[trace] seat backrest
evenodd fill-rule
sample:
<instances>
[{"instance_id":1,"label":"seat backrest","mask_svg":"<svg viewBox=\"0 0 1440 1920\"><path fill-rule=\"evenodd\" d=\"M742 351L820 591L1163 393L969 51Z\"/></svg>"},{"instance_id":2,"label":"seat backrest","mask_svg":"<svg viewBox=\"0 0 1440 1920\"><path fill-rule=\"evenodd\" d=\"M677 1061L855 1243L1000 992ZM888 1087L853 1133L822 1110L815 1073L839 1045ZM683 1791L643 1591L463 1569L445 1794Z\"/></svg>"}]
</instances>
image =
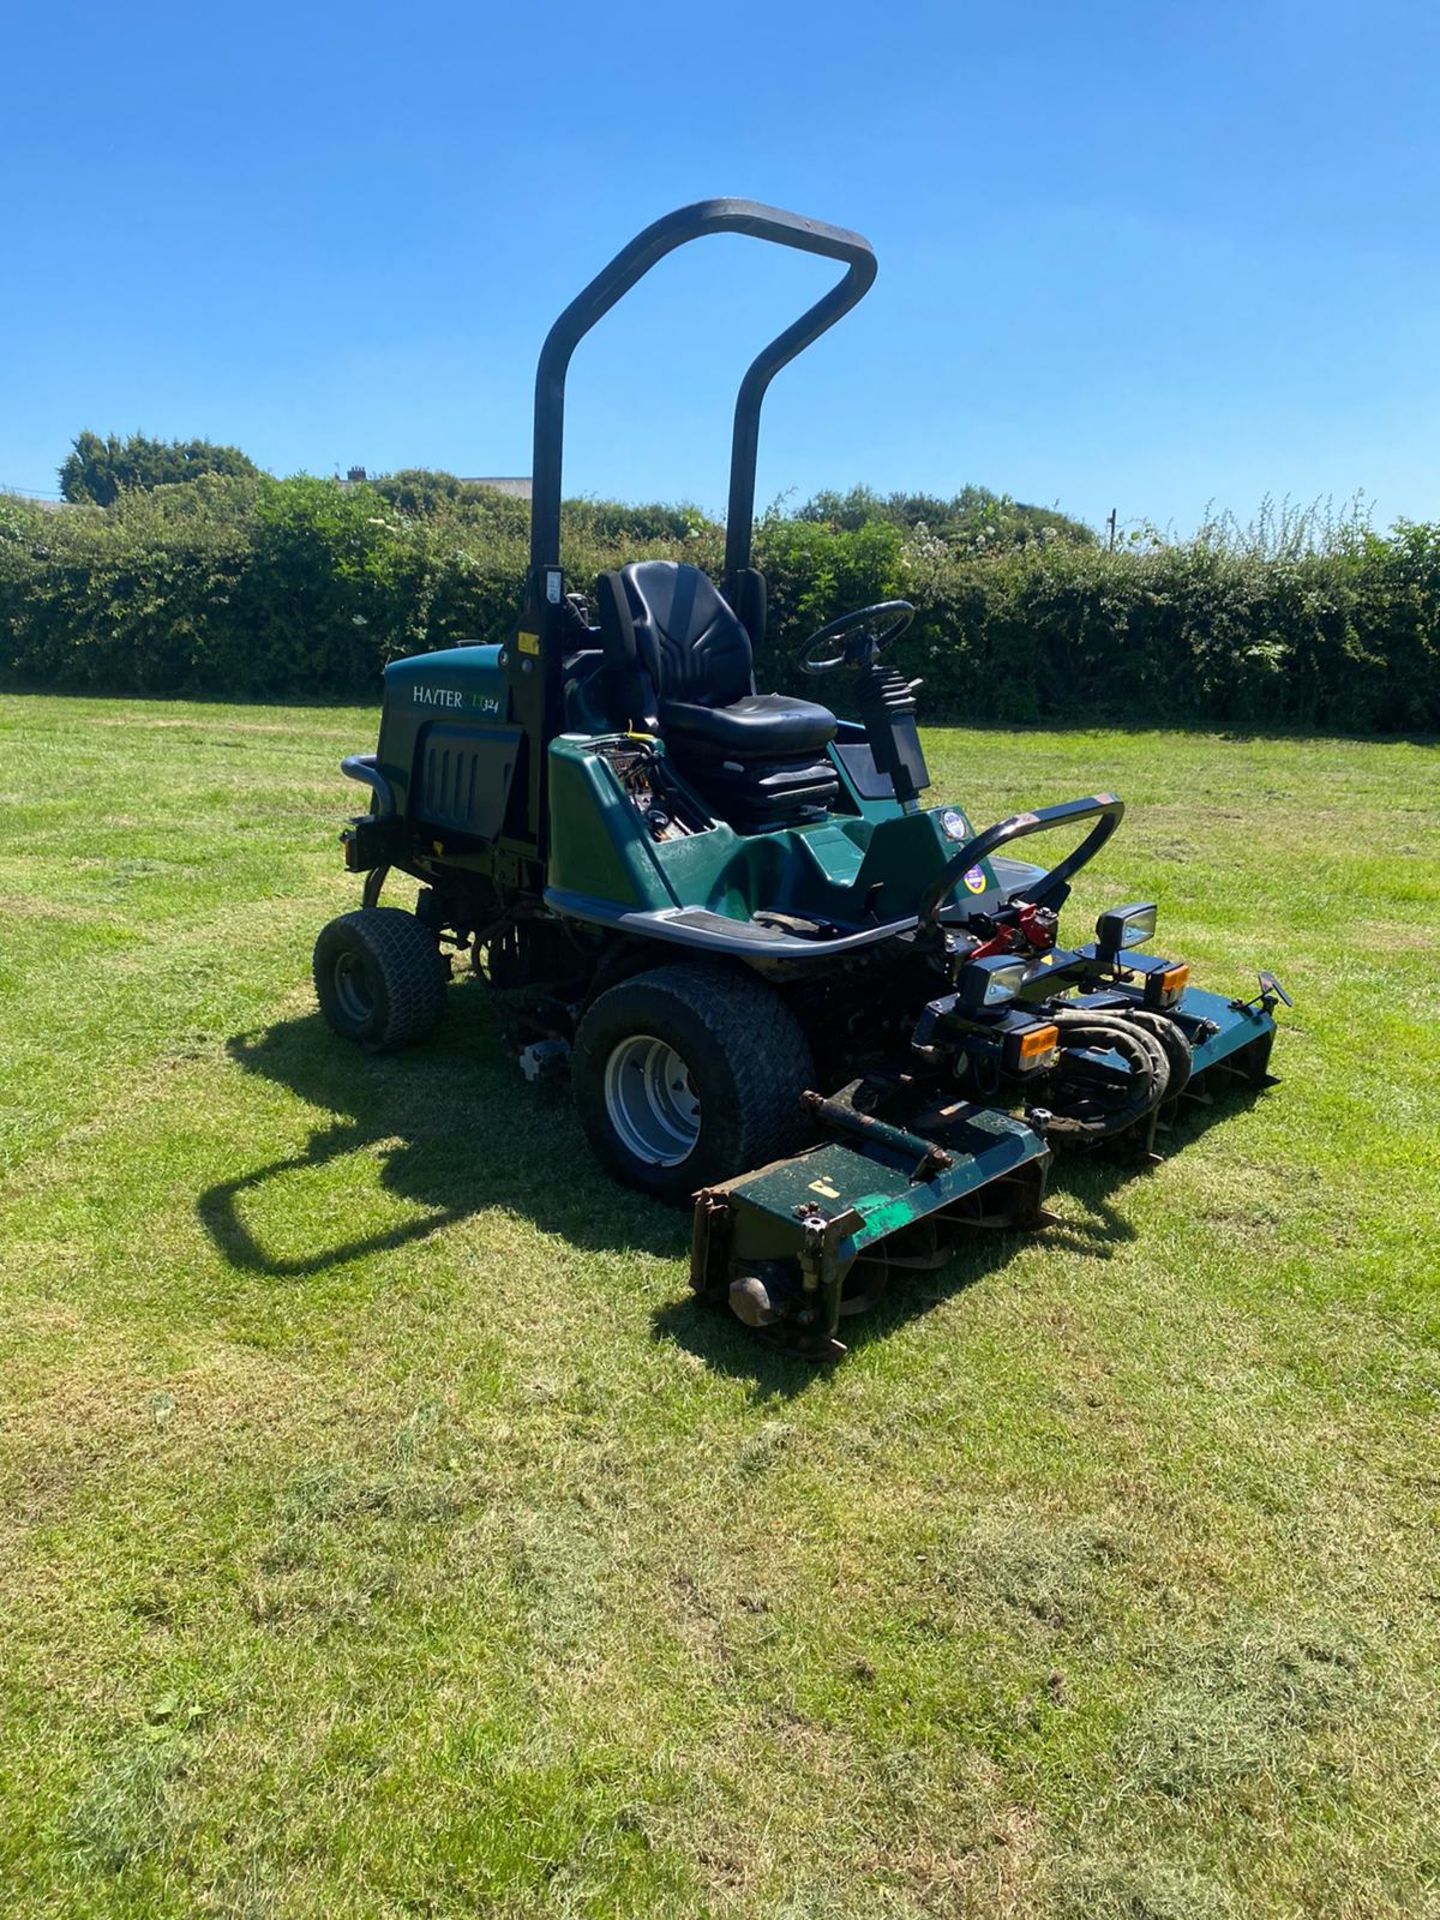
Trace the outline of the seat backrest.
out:
<instances>
[{"instance_id":1,"label":"seat backrest","mask_svg":"<svg viewBox=\"0 0 1440 1920\"><path fill-rule=\"evenodd\" d=\"M670 561L637 562L598 578L597 595L606 660L616 687L633 689L637 673L648 680L654 703L678 701L709 707L727 706L754 691L752 649L745 627L704 573L695 567ZM632 690L625 704L637 704Z\"/></svg>"}]
</instances>

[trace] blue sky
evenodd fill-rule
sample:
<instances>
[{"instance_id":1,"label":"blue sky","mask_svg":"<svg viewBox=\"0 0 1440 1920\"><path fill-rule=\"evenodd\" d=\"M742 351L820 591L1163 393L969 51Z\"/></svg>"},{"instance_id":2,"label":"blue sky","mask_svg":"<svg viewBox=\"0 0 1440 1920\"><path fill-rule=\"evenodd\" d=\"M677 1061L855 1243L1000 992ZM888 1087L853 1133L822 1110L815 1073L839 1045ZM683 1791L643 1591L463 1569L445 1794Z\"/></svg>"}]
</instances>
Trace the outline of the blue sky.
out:
<instances>
[{"instance_id":1,"label":"blue sky","mask_svg":"<svg viewBox=\"0 0 1440 1920\"><path fill-rule=\"evenodd\" d=\"M969 480L1083 515L1193 527L1210 500L1247 517L1263 496L1370 495L1379 519L1440 517L1440 11L1423 4L1134 4L752 4L689 8L615 0L449 4L80 5L10 4L0 60L4 224L0 247L0 483L41 491L80 428L233 441L276 472L431 465L466 473L527 472L533 359L553 314L630 234L666 208L718 193L758 198L864 231L881 259L870 299L776 381L762 431L759 498L855 482L950 492ZM566 490L723 505L732 391L753 350L825 284L825 263L724 237L674 255L580 348L571 375Z\"/></svg>"}]
</instances>

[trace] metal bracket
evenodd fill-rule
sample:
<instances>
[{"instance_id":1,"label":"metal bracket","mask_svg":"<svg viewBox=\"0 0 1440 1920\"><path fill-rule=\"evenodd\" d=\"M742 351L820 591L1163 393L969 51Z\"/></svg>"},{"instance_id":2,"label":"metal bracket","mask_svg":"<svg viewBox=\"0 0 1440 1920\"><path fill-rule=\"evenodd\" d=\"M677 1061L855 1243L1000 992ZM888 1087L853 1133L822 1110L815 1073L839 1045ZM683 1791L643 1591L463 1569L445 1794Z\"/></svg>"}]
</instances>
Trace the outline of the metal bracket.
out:
<instances>
[{"instance_id":1,"label":"metal bracket","mask_svg":"<svg viewBox=\"0 0 1440 1920\"><path fill-rule=\"evenodd\" d=\"M813 1091L803 1092L801 1102L823 1126L867 1144L872 1143L915 1162L909 1177L913 1182L931 1179L953 1165L953 1157L936 1143L908 1130L857 1110L846 1096L854 1091L852 1086L838 1096L827 1098Z\"/></svg>"}]
</instances>

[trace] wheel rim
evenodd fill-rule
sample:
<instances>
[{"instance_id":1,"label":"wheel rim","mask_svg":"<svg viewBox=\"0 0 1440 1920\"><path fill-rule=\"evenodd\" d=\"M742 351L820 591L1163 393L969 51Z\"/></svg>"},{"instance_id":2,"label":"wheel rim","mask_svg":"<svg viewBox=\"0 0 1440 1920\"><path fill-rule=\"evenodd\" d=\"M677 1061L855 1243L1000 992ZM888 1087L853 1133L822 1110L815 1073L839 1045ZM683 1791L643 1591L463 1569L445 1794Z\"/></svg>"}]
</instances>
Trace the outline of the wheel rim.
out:
<instances>
[{"instance_id":1,"label":"wheel rim","mask_svg":"<svg viewBox=\"0 0 1440 1920\"><path fill-rule=\"evenodd\" d=\"M358 1024L369 1020L374 1010L374 1003L361 958L352 952L343 952L336 960L332 976L336 998L347 1019Z\"/></svg>"},{"instance_id":2,"label":"wheel rim","mask_svg":"<svg viewBox=\"0 0 1440 1920\"><path fill-rule=\"evenodd\" d=\"M701 1109L690 1072L682 1056L664 1041L643 1033L629 1037L616 1046L605 1064L604 1093L607 1116L619 1140L638 1159L649 1166L672 1167L683 1161L693 1150L700 1133Z\"/></svg>"}]
</instances>

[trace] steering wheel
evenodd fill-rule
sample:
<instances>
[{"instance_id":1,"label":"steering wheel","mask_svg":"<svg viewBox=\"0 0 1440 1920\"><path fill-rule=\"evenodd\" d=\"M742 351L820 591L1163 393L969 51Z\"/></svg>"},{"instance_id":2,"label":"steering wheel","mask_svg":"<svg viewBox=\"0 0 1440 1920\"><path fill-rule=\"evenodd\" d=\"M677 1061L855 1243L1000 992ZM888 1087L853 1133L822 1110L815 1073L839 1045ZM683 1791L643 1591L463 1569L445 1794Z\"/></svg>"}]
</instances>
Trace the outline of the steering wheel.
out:
<instances>
[{"instance_id":1,"label":"steering wheel","mask_svg":"<svg viewBox=\"0 0 1440 1920\"><path fill-rule=\"evenodd\" d=\"M867 666L875 655L909 626L915 615L914 605L902 599L895 599L868 606L843 615L819 629L798 649L798 664L803 672L813 675L828 673L846 664Z\"/></svg>"}]
</instances>

